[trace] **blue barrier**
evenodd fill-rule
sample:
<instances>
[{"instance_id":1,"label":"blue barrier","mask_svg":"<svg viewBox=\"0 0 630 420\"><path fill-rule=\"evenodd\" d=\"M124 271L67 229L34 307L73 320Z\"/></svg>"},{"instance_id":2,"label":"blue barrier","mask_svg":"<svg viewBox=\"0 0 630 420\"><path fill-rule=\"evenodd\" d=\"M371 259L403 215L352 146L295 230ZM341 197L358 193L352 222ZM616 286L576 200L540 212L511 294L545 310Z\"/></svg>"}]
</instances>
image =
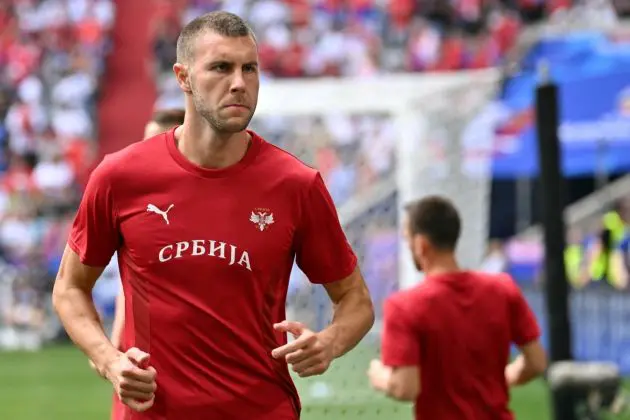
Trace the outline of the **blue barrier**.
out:
<instances>
[{"instance_id":1,"label":"blue barrier","mask_svg":"<svg viewBox=\"0 0 630 420\"><path fill-rule=\"evenodd\" d=\"M570 303L570 317L573 334L573 352L575 360L590 361L608 361L617 363L624 375L630 375L630 294L616 291L602 287L595 287L587 290L572 292ZM548 349L548 332L543 291L530 287L524 287L523 292L539 320L543 333L542 341Z\"/></svg>"},{"instance_id":2,"label":"blue barrier","mask_svg":"<svg viewBox=\"0 0 630 420\"><path fill-rule=\"evenodd\" d=\"M545 59L550 65L552 77L559 85L560 136L563 152L563 173L568 176L587 175L604 168L610 173L630 170L630 70L630 44L598 33L571 34L562 38L541 41L531 49L521 62L523 70L506 80L499 98L492 106L498 109L493 148L493 176L499 178L511 178L525 176L535 176L538 172L538 156L534 115L534 99L537 83L536 64Z\"/></svg>"}]
</instances>

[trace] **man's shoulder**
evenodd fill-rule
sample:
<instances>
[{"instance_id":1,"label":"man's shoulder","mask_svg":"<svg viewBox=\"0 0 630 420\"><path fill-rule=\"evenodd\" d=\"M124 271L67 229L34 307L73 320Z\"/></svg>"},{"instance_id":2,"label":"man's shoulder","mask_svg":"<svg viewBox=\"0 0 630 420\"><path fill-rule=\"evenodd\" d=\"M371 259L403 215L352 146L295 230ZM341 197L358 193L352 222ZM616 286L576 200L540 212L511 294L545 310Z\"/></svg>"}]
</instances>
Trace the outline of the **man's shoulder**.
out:
<instances>
[{"instance_id":1,"label":"man's shoulder","mask_svg":"<svg viewBox=\"0 0 630 420\"><path fill-rule=\"evenodd\" d=\"M474 276L490 286L491 287L497 287L509 290L518 287L515 281L510 274L504 272L494 273L475 272L471 272Z\"/></svg>"},{"instance_id":2,"label":"man's shoulder","mask_svg":"<svg viewBox=\"0 0 630 420\"><path fill-rule=\"evenodd\" d=\"M164 132L154 137L131 144L113 153L106 154L95 170L97 174L111 178L144 171L147 166L155 167L156 163L156 152L163 148L164 144Z\"/></svg>"},{"instance_id":3,"label":"man's shoulder","mask_svg":"<svg viewBox=\"0 0 630 420\"><path fill-rule=\"evenodd\" d=\"M435 306L434 302L438 301L435 296L435 290L424 282L422 282L410 288L392 293L385 301L385 310L388 318L394 318L409 323L419 323L428 322L435 314Z\"/></svg>"},{"instance_id":4,"label":"man's shoulder","mask_svg":"<svg viewBox=\"0 0 630 420\"><path fill-rule=\"evenodd\" d=\"M166 150L164 137L167 133L162 133L153 137L137 142L131 144L125 147L120 150L107 155L106 156L109 160L118 164L138 163L154 161L154 152L161 150Z\"/></svg>"},{"instance_id":5,"label":"man's shoulder","mask_svg":"<svg viewBox=\"0 0 630 420\"><path fill-rule=\"evenodd\" d=\"M386 303L392 308L396 308L395 310L407 312L410 311L418 310L419 306L418 304L428 298L432 293L431 286L427 287L426 282L422 282L412 287L392 293L386 300Z\"/></svg>"},{"instance_id":6,"label":"man's shoulder","mask_svg":"<svg viewBox=\"0 0 630 420\"><path fill-rule=\"evenodd\" d=\"M503 290L508 290L517 287L509 274L505 273L488 273L477 271L463 271L451 275L447 274L442 275L446 283L453 282L466 282L470 287L477 288L491 288ZM412 287L403 291L400 291L390 296L396 300L417 302L424 300L430 300L435 296L450 293L450 288L445 286L445 282L438 279L432 279L423 281Z\"/></svg>"},{"instance_id":7,"label":"man's shoulder","mask_svg":"<svg viewBox=\"0 0 630 420\"><path fill-rule=\"evenodd\" d=\"M311 184L318 174L318 170L307 164L299 158L290 152L280 147L268 142L261 136L256 133L254 134L258 136L263 140L263 145L262 162L265 168L273 168L275 174L282 177L287 178L300 183L307 184Z\"/></svg>"},{"instance_id":8,"label":"man's shoulder","mask_svg":"<svg viewBox=\"0 0 630 420\"><path fill-rule=\"evenodd\" d=\"M500 301L511 301L516 298L517 298L520 293L519 287L509 273L494 273L474 272L469 272L471 277L471 285L477 289L477 295L481 297L490 304L492 302L497 303Z\"/></svg>"},{"instance_id":9,"label":"man's shoulder","mask_svg":"<svg viewBox=\"0 0 630 420\"><path fill-rule=\"evenodd\" d=\"M489 272L469 270L471 271L462 272L471 279L477 281L487 283L502 283L509 282L513 281L509 273L501 272Z\"/></svg>"}]
</instances>

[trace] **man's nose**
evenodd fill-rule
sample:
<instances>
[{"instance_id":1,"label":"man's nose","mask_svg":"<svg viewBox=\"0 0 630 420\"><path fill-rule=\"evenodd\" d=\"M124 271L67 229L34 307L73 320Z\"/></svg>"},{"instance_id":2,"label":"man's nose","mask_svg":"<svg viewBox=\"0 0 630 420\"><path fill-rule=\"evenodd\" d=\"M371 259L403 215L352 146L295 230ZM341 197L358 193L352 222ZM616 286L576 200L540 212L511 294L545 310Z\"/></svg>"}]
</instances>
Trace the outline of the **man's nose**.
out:
<instances>
[{"instance_id":1,"label":"man's nose","mask_svg":"<svg viewBox=\"0 0 630 420\"><path fill-rule=\"evenodd\" d=\"M242 71L239 70L234 72L230 89L231 92L241 92L245 90L245 82Z\"/></svg>"}]
</instances>

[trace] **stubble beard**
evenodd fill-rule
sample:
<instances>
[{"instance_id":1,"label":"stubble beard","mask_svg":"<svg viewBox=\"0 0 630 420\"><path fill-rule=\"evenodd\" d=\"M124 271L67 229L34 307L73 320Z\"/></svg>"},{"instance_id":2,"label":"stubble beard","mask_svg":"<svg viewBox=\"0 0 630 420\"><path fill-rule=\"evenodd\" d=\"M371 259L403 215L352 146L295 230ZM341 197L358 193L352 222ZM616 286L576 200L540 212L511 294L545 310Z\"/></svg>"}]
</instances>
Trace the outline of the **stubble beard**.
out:
<instances>
[{"instance_id":1,"label":"stubble beard","mask_svg":"<svg viewBox=\"0 0 630 420\"><path fill-rule=\"evenodd\" d=\"M253 116L253 111L250 109L250 114L242 124L228 123L226 120L219 117L217 110L211 110L201 96L194 90L192 90L192 94L193 104L197 113L204 118L216 133L221 134L232 134L240 132L247 128Z\"/></svg>"}]
</instances>

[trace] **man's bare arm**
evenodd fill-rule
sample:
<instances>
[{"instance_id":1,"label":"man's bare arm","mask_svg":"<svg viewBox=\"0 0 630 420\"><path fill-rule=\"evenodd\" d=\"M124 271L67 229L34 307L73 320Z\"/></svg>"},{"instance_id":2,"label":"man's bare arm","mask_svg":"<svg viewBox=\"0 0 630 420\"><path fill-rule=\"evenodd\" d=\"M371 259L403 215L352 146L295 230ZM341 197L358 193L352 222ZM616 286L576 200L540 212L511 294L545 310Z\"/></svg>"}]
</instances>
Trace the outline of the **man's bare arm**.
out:
<instances>
[{"instance_id":1,"label":"man's bare arm","mask_svg":"<svg viewBox=\"0 0 630 420\"><path fill-rule=\"evenodd\" d=\"M92 289L105 267L92 267L82 264L79 257L70 247L66 246L61 262L53 290L53 305L68 334L73 341L87 356L94 364L97 370L102 376L106 375L107 367L119 358L119 353L106 336L96 310L92 297Z\"/></svg>"},{"instance_id":2,"label":"man's bare arm","mask_svg":"<svg viewBox=\"0 0 630 420\"><path fill-rule=\"evenodd\" d=\"M543 374L547 366L547 358L543 347L538 339L525 345L521 349L521 354L505 368L505 376L508 386L516 386L525 384Z\"/></svg>"},{"instance_id":3,"label":"man's bare arm","mask_svg":"<svg viewBox=\"0 0 630 420\"><path fill-rule=\"evenodd\" d=\"M419 395L421 387L420 382L420 377L419 366L402 366L393 368L386 393L391 398L401 401L415 401Z\"/></svg>"},{"instance_id":4,"label":"man's bare arm","mask_svg":"<svg viewBox=\"0 0 630 420\"><path fill-rule=\"evenodd\" d=\"M392 367L383 365L380 360L376 359L371 362L368 372L368 377L373 388L391 398L400 401L415 401L420 393L421 389L420 376L420 366L402 366Z\"/></svg>"},{"instance_id":5,"label":"man's bare arm","mask_svg":"<svg viewBox=\"0 0 630 420\"><path fill-rule=\"evenodd\" d=\"M355 347L371 328L374 322L374 311L369 292L359 268L357 267L350 276L342 280L323 285L334 305L334 316L331 324L319 334L324 341L332 342L333 357L337 358L343 355Z\"/></svg>"}]
</instances>

